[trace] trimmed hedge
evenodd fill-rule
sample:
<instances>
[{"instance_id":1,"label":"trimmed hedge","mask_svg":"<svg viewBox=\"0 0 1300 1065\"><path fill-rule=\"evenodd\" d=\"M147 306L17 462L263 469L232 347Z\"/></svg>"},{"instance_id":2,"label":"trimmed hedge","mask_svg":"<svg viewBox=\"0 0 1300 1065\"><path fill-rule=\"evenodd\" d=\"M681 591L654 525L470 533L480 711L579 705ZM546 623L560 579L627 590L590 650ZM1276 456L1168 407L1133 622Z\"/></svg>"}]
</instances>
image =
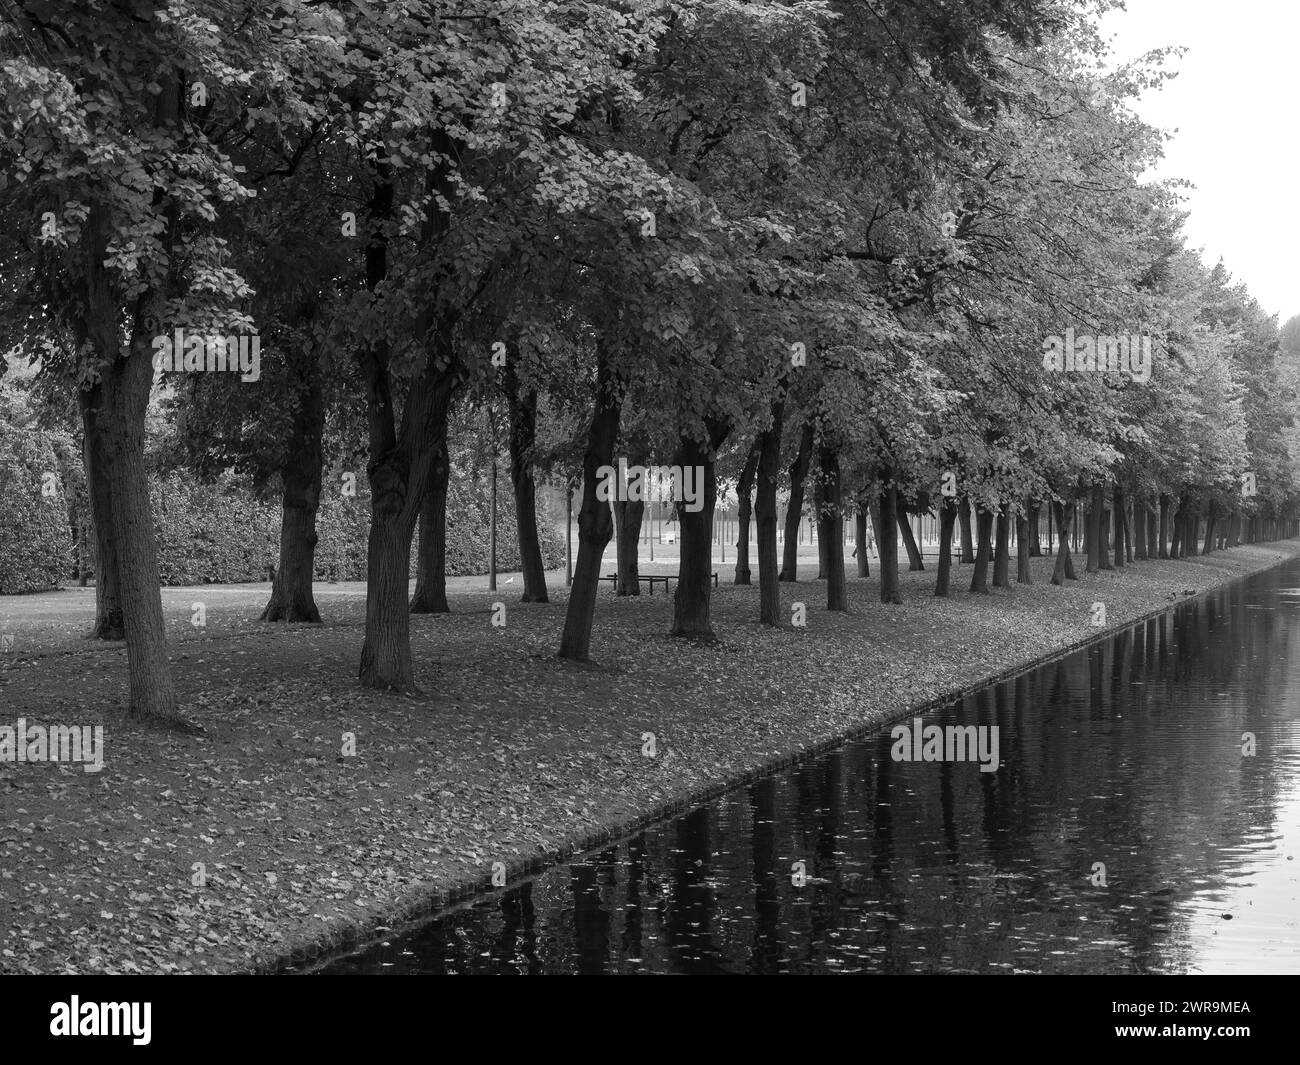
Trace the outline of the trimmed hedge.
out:
<instances>
[{"instance_id":1,"label":"trimmed hedge","mask_svg":"<svg viewBox=\"0 0 1300 1065\"><path fill-rule=\"evenodd\" d=\"M232 479L210 484L178 470L152 480L151 495L161 584L170 586L264 581L277 563L281 513L279 504L259 500ZM54 495L42 496L43 474L61 469L46 434L0 425L0 595L56 588L72 574L75 551L62 479L56 475ZM320 580L364 580L371 504L362 484L357 498L326 494L317 514L316 578ZM489 568L489 486L462 470L453 470L449 487L447 526L447 576L484 575ZM513 498L507 477L498 484L498 570L505 572L520 568ZM547 569L564 564L563 533L547 521L539 501L539 535ZM418 536L413 538L411 572L415 574ZM89 557L82 563L93 568L93 540L90 536Z\"/></svg>"},{"instance_id":2,"label":"trimmed hedge","mask_svg":"<svg viewBox=\"0 0 1300 1065\"><path fill-rule=\"evenodd\" d=\"M15 427L0 419L0 594L28 593L57 587L70 571L73 548L67 501L58 475L59 465L47 434ZM53 491L45 495L47 483ZM47 482L46 474L54 475Z\"/></svg>"},{"instance_id":3,"label":"trimmed hedge","mask_svg":"<svg viewBox=\"0 0 1300 1065\"><path fill-rule=\"evenodd\" d=\"M490 553L490 484L472 479L468 472L453 469L450 477L447 513L447 547L446 570L448 576L479 575L487 572ZM497 503L497 569L504 572L518 570L521 565L513 491L508 476L502 475L498 484ZM539 541L545 567L552 570L564 563L565 555L563 534L546 521L540 498L536 504Z\"/></svg>"},{"instance_id":4,"label":"trimmed hedge","mask_svg":"<svg viewBox=\"0 0 1300 1065\"><path fill-rule=\"evenodd\" d=\"M278 563L280 507L256 500L234 483L205 484L185 473L172 473L154 483L152 497L159 552L160 580L166 585L266 581L270 567ZM328 486L317 515L316 577L321 580L364 580L371 504L361 485L357 497L334 496ZM473 480L467 472L453 470L449 490L447 524L447 576L482 575L488 571L490 503L487 484ZM520 566L513 498L506 477L498 484L498 570L517 570ZM539 517L542 552L547 569L562 565L564 558L563 534ZM411 572L414 577L418 536L413 538Z\"/></svg>"},{"instance_id":5,"label":"trimmed hedge","mask_svg":"<svg viewBox=\"0 0 1300 1065\"><path fill-rule=\"evenodd\" d=\"M185 473L171 473L155 480L150 489L158 553L159 575L162 585L181 585L265 581L278 556L279 510L256 500L230 483L206 484Z\"/></svg>"}]
</instances>

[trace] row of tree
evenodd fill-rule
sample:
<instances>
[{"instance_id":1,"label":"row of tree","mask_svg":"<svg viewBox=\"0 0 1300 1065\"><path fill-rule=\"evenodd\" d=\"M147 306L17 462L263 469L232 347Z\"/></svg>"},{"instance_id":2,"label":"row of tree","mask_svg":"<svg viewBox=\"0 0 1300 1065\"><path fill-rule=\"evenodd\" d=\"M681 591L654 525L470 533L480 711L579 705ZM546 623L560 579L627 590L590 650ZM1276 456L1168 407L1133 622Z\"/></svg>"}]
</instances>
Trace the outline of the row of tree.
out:
<instances>
[{"instance_id":1,"label":"row of tree","mask_svg":"<svg viewBox=\"0 0 1300 1065\"><path fill-rule=\"evenodd\" d=\"M1204 522L1206 543L1276 535L1294 511L1297 322L1284 335L1243 289L1184 246L1176 186L1142 181L1163 142L1125 103L1162 82L1165 52L1112 70L1093 26L1098 4L1056 0L747 0L373 0L10 0L0 14L0 345L29 353L50 419L78 416L99 557L97 633L127 639L132 712L180 723L164 640L144 448L144 420L162 395L186 461L201 470L240 466L282 489L281 557L267 619L313 620L312 557L326 451L364 460L371 501L362 684L401 691L415 686L407 611L443 609L449 418L471 418L509 454L527 602L547 598L535 521L536 478L555 474L582 488L578 553L559 654L588 657L602 557L617 527L624 574L633 566L642 506L601 502L595 489L603 466L661 463L702 469L705 507L679 510L681 560L672 633L710 640L711 525L720 479L736 482L743 530L756 523L760 620L779 626L778 494L786 470L790 520L811 505L819 521L829 610L847 609L843 521L906 529L906 514L937 511L942 525L938 592L946 595L952 530L974 508L975 588L1004 582L1011 525L1024 549L1044 507L1064 531L1078 499L1087 502L1090 569L1112 556L1191 552ZM259 337L260 375L154 370L159 338L183 334ZM1081 370L1050 356L1065 335L1114 354L1113 337L1149 344L1151 365ZM899 601L895 536L882 535L881 598ZM409 552L420 529L416 602L408 604ZM1072 575L1064 548L1055 580Z\"/></svg>"}]
</instances>

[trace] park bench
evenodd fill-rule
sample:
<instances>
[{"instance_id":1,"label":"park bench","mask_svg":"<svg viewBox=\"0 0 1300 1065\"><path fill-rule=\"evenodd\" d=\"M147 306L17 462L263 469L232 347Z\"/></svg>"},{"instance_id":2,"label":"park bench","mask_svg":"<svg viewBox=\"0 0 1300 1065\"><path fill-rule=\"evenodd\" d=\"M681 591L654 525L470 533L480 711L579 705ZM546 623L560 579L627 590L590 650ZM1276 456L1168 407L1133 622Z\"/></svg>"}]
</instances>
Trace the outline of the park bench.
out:
<instances>
[{"instance_id":1,"label":"park bench","mask_svg":"<svg viewBox=\"0 0 1300 1065\"><path fill-rule=\"evenodd\" d=\"M654 588L656 583L662 583L665 589L665 595L668 589L668 582L671 578L670 575L638 575L638 581L649 583L650 595L654 595ZM617 588L618 578L616 574L608 574L597 579L600 581L606 581L610 582L614 591L617 592Z\"/></svg>"},{"instance_id":2,"label":"park bench","mask_svg":"<svg viewBox=\"0 0 1300 1065\"><path fill-rule=\"evenodd\" d=\"M650 595L654 594L653 590L656 583L662 583L667 594L670 580L675 579L676 575L638 575L638 580L649 583ZM613 591L617 592L617 574L607 574L598 578L599 582L607 581L611 583ZM711 575L714 587L718 587L718 574L715 570Z\"/></svg>"}]
</instances>

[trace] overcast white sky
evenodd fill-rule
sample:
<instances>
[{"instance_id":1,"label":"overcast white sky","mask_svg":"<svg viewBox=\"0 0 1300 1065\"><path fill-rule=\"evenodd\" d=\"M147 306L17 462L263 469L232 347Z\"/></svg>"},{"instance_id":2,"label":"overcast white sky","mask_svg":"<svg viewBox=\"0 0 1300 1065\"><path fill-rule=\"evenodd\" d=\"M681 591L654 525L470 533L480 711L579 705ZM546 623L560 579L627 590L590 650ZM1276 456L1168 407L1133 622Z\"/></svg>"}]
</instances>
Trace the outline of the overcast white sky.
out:
<instances>
[{"instance_id":1,"label":"overcast white sky","mask_svg":"<svg viewBox=\"0 0 1300 1065\"><path fill-rule=\"evenodd\" d=\"M1197 188L1186 191L1188 245L1201 248L1209 265L1221 258L1236 279L1244 281L1266 311L1279 314L1279 323L1300 312L1300 99L1300 3L1295 0L1126 0L1127 11L1110 13L1101 23L1103 36L1111 38L1114 59L1124 61L1163 45L1184 45L1189 51L1173 64L1180 74L1161 89L1147 94L1134 108L1148 124L1179 132L1169 144L1158 176L1188 178Z\"/></svg>"}]
</instances>

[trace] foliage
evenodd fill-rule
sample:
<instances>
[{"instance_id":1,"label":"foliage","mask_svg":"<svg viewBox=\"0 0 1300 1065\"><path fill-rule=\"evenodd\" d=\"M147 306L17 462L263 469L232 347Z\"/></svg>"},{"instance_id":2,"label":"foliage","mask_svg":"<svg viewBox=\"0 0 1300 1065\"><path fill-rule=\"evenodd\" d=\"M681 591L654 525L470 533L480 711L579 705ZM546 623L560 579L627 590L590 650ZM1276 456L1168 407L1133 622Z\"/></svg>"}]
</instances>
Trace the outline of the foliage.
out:
<instances>
[{"instance_id":1,"label":"foliage","mask_svg":"<svg viewBox=\"0 0 1300 1065\"><path fill-rule=\"evenodd\" d=\"M58 472L60 466L52 443L46 434L18 420L19 403L0 390L0 594L26 593L57 587L70 571L72 544L67 502Z\"/></svg>"},{"instance_id":2,"label":"foliage","mask_svg":"<svg viewBox=\"0 0 1300 1065\"><path fill-rule=\"evenodd\" d=\"M232 477L209 483L181 470L158 476L152 493L160 573L164 585L188 585L266 581L269 569L278 563L279 504L260 500ZM328 581L361 581L366 575L366 546L370 517L369 496L361 490L356 497L327 494L317 514L316 579ZM466 471L453 468L449 489L447 527L447 576L479 575L488 572L490 511L487 483ZM498 487L497 567L502 573L520 568L513 502L504 477ZM552 569L564 561L563 537L553 526L543 523L540 529L545 564ZM413 544L412 575L416 571Z\"/></svg>"}]
</instances>

